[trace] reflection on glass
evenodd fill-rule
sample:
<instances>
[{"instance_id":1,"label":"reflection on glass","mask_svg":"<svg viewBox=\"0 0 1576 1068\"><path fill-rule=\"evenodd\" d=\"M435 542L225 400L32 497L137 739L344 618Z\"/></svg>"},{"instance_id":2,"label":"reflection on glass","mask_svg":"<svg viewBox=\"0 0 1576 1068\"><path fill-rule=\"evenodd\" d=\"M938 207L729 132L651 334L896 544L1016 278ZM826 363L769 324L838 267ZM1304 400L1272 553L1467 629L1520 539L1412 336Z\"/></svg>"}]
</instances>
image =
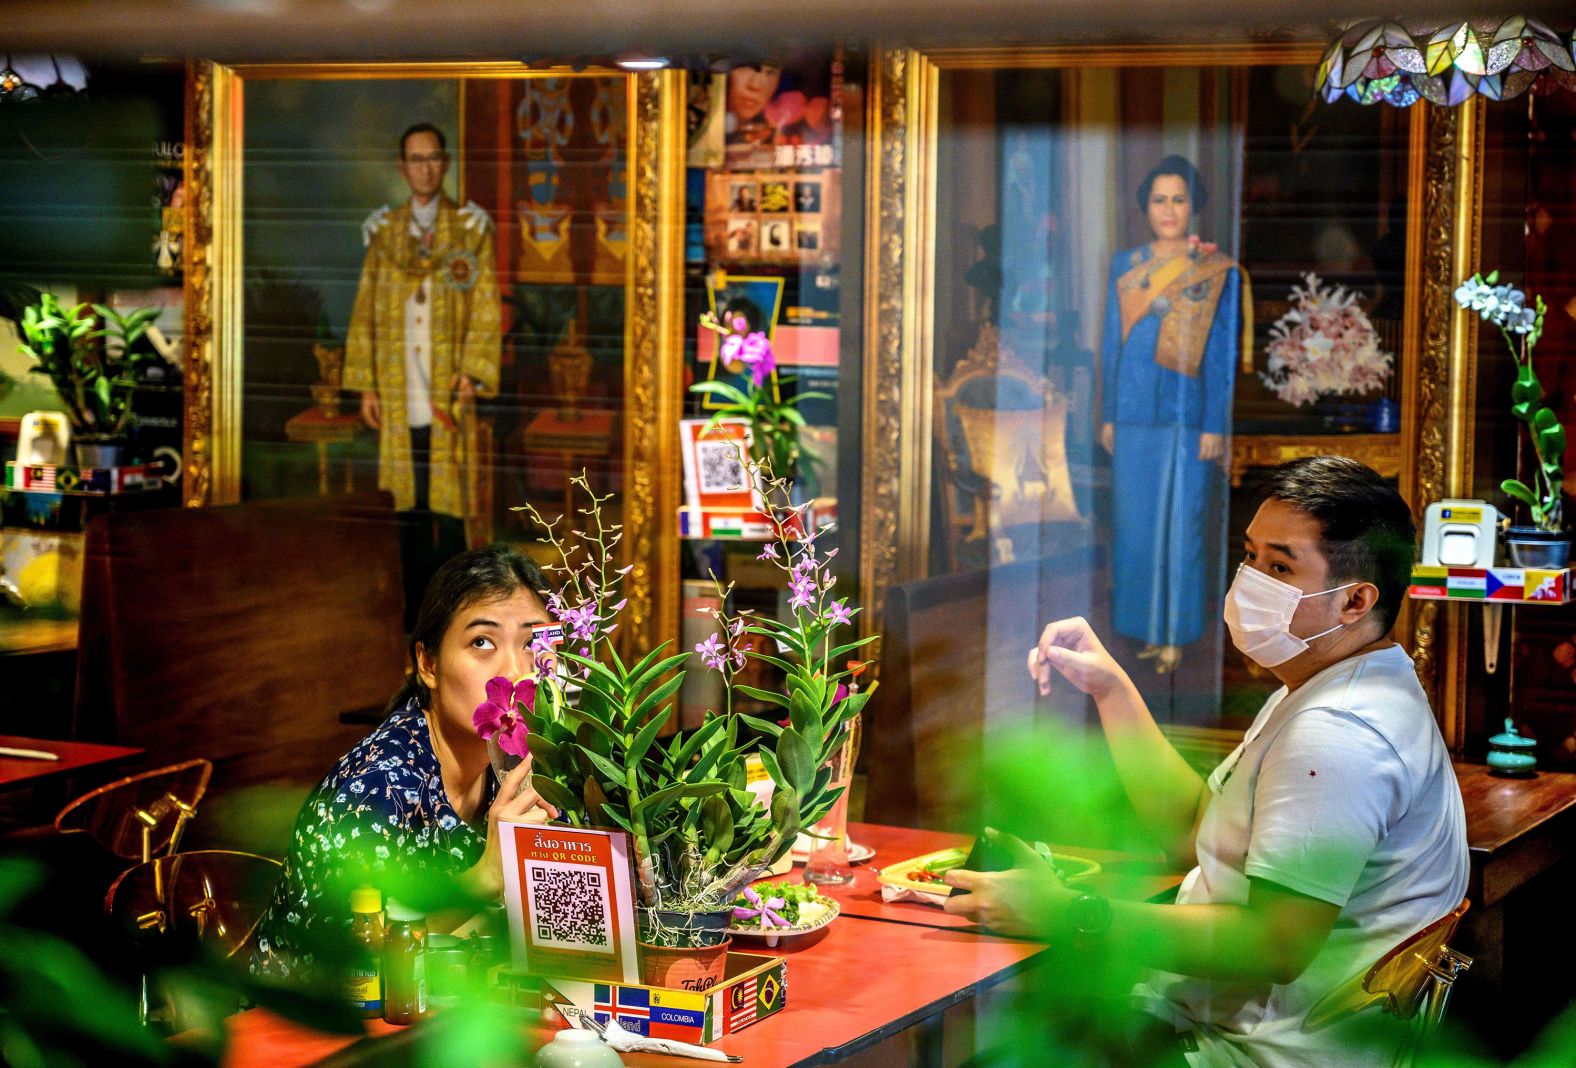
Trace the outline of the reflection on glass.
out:
<instances>
[{"instance_id":1,"label":"reflection on glass","mask_svg":"<svg viewBox=\"0 0 1576 1068\"><path fill-rule=\"evenodd\" d=\"M838 414L840 405L843 130L843 61L840 51L801 51L735 67L726 74L690 77L686 264L689 377L694 382L720 382L775 404L794 401L805 422L756 420L750 431L754 456L772 458L775 475L793 479L796 503L811 503L817 527L839 519ZM705 610L718 604L713 575L732 585L735 605L782 617L789 594L778 570L759 559L761 527L752 521L750 493L737 479L736 446L709 445L699 437L707 421L730 402L724 394L688 394L684 438L686 473L681 613L684 648L691 649L715 629ZM694 659L681 696L684 726L693 726L721 697L716 681ZM770 366L760 363L751 344L725 334L764 335L773 353ZM714 316L726 330L696 329L702 314ZM829 551L840 543L836 530L816 541ZM745 682L772 691L770 678ZM753 706L744 710L761 715L770 709ZM753 660L749 671L768 670Z\"/></svg>"},{"instance_id":2,"label":"reflection on glass","mask_svg":"<svg viewBox=\"0 0 1576 1068\"><path fill-rule=\"evenodd\" d=\"M1113 542L1112 624L1116 632L1143 644L1137 658L1154 661L1155 672L1167 675L1180 665L1184 647L1198 642L1210 625L1209 594L1218 581L1221 547L1206 540L1212 510L1220 507L1231 392L1239 342L1241 275L1234 261L1197 235L1193 216L1209 204L1208 186L1193 163L1178 154L1159 161L1138 185L1136 199L1153 237L1113 257L1101 342L1102 447L1112 456Z\"/></svg>"},{"instance_id":3,"label":"reflection on glass","mask_svg":"<svg viewBox=\"0 0 1576 1068\"><path fill-rule=\"evenodd\" d=\"M254 498L386 490L442 555L500 537L532 544L538 535L516 508L530 502L548 517L567 511L568 479L586 469L597 492L619 491L628 238L628 77L614 74L528 75L510 78L316 78L304 67L301 76L247 79L244 154L243 496ZM418 584L438 560L415 562Z\"/></svg>"},{"instance_id":4,"label":"reflection on glass","mask_svg":"<svg viewBox=\"0 0 1576 1068\"><path fill-rule=\"evenodd\" d=\"M1259 470L1294 455L1344 451L1395 477L1400 456L1397 364L1403 307L1408 126L1393 110L1315 104L1311 66L1224 67L1087 64L1074 68L993 70L943 66L938 100L932 410L934 420L931 575L981 571L988 644L1012 629L1007 605L1041 621L1086 612L1164 723L1210 726L1255 710L1272 684L1225 643L1221 609L1228 561L1247 517ZM1012 568L1054 568L1064 583L1076 578L1087 596L1031 606L1001 584ZM993 674L986 682L987 718L1034 704L1026 685Z\"/></svg>"}]
</instances>

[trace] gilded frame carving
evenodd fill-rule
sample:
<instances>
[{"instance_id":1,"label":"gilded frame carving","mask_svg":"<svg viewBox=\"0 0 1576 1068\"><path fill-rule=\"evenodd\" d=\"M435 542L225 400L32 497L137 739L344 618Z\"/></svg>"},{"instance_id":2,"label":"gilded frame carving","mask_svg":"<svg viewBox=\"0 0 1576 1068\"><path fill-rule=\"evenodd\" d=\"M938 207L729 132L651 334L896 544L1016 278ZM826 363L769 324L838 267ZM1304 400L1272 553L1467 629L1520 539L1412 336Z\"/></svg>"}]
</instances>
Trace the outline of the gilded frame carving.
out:
<instances>
[{"instance_id":1,"label":"gilded frame carving","mask_svg":"<svg viewBox=\"0 0 1576 1068\"><path fill-rule=\"evenodd\" d=\"M861 551L861 593L870 607L865 626L879 630L878 614L888 588L923 576L929 556L930 398L934 361L930 331L936 220L934 183L940 76L946 70L1014 67L1317 64L1323 40L1225 45L1075 46L920 50L890 47L872 52L867 204ZM1470 273L1478 248L1482 101L1458 109L1412 108L1407 275L1421 283L1408 298L1403 343L1405 366L1412 369L1403 386L1401 491L1419 516L1428 503L1448 494L1471 495L1470 441L1477 338L1450 297L1458 279ZM1433 602L1419 602L1403 613L1399 632L1417 661L1419 677L1431 695L1448 744L1460 749L1465 685L1465 627Z\"/></svg>"},{"instance_id":2,"label":"gilded frame carving","mask_svg":"<svg viewBox=\"0 0 1576 1068\"><path fill-rule=\"evenodd\" d=\"M623 635L630 648L646 648L678 634L679 559L676 524L681 489L673 475L678 469L678 419L682 398L682 230L684 133L683 72L661 71L634 75L611 69L591 72L624 76L630 92L630 250L626 292L626 330L623 524L625 562L635 564L625 588L629 601ZM186 384L184 502L189 507L235 502L240 496L242 364L241 333L241 181L245 78L532 77L547 73L510 62L255 64L225 65L203 60L188 64L187 111L184 379Z\"/></svg>"}]
</instances>

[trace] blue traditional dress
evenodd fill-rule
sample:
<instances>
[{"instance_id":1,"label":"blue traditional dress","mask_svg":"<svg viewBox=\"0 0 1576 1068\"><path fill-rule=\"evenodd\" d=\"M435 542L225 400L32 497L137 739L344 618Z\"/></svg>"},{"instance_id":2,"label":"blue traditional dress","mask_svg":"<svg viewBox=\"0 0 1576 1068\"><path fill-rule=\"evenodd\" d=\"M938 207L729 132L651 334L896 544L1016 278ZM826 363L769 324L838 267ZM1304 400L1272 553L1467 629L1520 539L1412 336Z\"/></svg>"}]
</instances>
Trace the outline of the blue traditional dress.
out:
<instances>
[{"instance_id":1,"label":"blue traditional dress","mask_svg":"<svg viewBox=\"0 0 1576 1068\"><path fill-rule=\"evenodd\" d=\"M1147 244L1116 254L1111 267L1102 343L1103 421L1114 425L1113 492L1114 499L1113 624L1118 633L1155 645L1185 646L1203 636L1211 581L1224 560L1217 547L1206 544L1210 528L1208 509L1224 481L1222 465L1198 460L1200 434L1228 434L1239 341L1241 270L1227 255L1195 248L1177 257L1158 261Z\"/></svg>"},{"instance_id":2,"label":"blue traditional dress","mask_svg":"<svg viewBox=\"0 0 1576 1068\"><path fill-rule=\"evenodd\" d=\"M448 798L424 713L414 697L389 714L380 726L348 752L308 798L297 818L282 880L259 927L251 964L254 973L282 978L312 971L316 950L350 925L349 893L360 884L378 885L381 875L447 877L475 866L485 849L486 835L461 819ZM489 772L489 790L496 789Z\"/></svg>"}]
</instances>

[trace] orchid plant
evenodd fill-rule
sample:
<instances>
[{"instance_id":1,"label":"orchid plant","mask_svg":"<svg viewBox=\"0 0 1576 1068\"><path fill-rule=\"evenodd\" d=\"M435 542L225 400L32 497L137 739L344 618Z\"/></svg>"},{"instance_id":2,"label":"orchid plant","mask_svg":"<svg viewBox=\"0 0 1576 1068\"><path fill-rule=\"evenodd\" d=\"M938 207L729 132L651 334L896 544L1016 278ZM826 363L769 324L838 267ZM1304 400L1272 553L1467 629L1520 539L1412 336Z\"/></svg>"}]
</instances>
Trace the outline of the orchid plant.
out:
<instances>
[{"instance_id":1,"label":"orchid plant","mask_svg":"<svg viewBox=\"0 0 1576 1068\"><path fill-rule=\"evenodd\" d=\"M1453 296L1459 305L1498 327L1517 365L1517 376L1511 388L1512 414L1525 425L1533 447L1537 466L1531 486L1519 479L1506 479L1500 484L1503 492L1528 506L1536 528L1552 532L1562 531L1562 456L1566 443L1566 433L1552 409L1543 403L1544 390L1533 368L1532 353L1542 333L1546 307L1541 296L1534 294L1532 307L1527 306L1525 293L1507 284L1500 284L1497 270L1484 277L1477 273L1462 283Z\"/></svg>"},{"instance_id":2,"label":"orchid plant","mask_svg":"<svg viewBox=\"0 0 1576 1068\"><path fill-rule=\"evenodd\" d=\"M53 294L43 293L36 304L25 307L20 325L24 341L17 347L36 364L31 370L49 376L60 395L78 437L123 435L133 419L133 400L138 387L138 372L146 364L163 360L148 345L140 345L159 314L158 308L141 308L123 315L104 305L90 305L105 324L99 328L86 303L65 308Z\"/></svg>"},{"instance_id":3,"label":"orchid plant","mask_svg":"<svg viewBox=\"0 0 1576 1068\"><path fill-rule=\"evenodd\" d=\"M716 613L722 631L697 648L710 668L723 671L730 697L729 710L711 713L688 735L661 736L673 717L687 652L668 653L667 643L627 663L610 639L626 601L619 589L630 569L612 566L622 532L603 517L609 497L594 493L583 475L571 480L590 499L579 531L564 530L565 516L550 522L527 505L558 560L546 569L559 588L546 594L547 608L566 630L559 649L541 649L529 680L493 679L474 717L478 731L504 748L523 748L533 758L532 784L569 824L624 830L632 836L643 940L668 945L702 945L711 934L672 916L727 911L740 891L791 848L800 829L823 819L839 797L827 765L870 693L850 694L841 681L850 673L830 668L875 637L834 645L835 633L858 611L832 596L831 553L816 554L816 533L803 530L804 507L789 506L787 481L766 479L778 538L761 555L781 561L790 578L792 619L780 621L757 615ZM787 673L786 694L737 685L733 677L750 656L770 663ZM730 712L733 689L784 708L787 725ZM746 757L756 752L776 785L769 808L747 789ZM745 634L774 641L780 654L744 648Z\"/></svg>"},{"instance_id":4,"label":"orchid plant","mask_svg":"<svg viewBox=\"0 0 1576 1068\"><path fill-rule=\"evenodd\" d=\"M742 419L751 427L751 460L785 476L797 472L804 487L813 495L815 480L813 466L815 458L802 447L799 432L807 423L798 405L811 399L830 399L827 393L816 391L799 392L786 400L780 399L780 388L795 383L791 376L776 375L777 358L766 332L750 331L747 319L740 315L725 323L709 312L700 318L700 327L720 334L720 359L725 364L742 366L752 386L747 391L729 382L714 380L692 384L690 392L715 396L724 402L713 416L712 425L729 418Z\"/></svg>"}]
</instances>

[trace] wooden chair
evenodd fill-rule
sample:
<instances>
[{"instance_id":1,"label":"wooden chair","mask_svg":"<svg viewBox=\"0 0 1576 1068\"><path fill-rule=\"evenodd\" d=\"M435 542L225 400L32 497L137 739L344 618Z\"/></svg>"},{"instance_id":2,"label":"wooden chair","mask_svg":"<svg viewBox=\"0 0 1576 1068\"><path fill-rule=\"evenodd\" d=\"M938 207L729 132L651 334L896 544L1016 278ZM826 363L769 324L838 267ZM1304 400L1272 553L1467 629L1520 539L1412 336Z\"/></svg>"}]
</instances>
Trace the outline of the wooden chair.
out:
<instances>
[{"instance_id":1,"label":"wooden chair","mask_svg":"<svg viewBox=\"0 0 1576 1068\"><path fill-rule=\"evenodd\" d=\"M1051 524L1084 524L1074 496L1066 449L1068 398L1001 344L998 329L987 323L974 347L935 388L933 410L936 451L945 466L941 492L950 565L955 570L971 565L1012 562L1017 556L1013 534Z\"/></svg>"},{"instance_id":2,"label":"wooden chair","mask_svg":"<svg viewBox=\"0 0 1576 1068\"><path fill-rule=\"evenodd\" d=\"M313 498L99 516L87 528L73 736L143 747L153 762L211 759L221 785L210 792L205 819L194 832L205 844L243 844L262 853L284 852L289 820L311 786L365 733L365 718L375 717L404 677L403 598L396 514L386 493L341 498ZM260 805L235 803L241 792L264 785L276 790L275 824L264 824ZM361 724L343 720L359 712Z\"/></svg>"},{"instance_id":3,"label":"wooden chair","mask_svg":"<svg viewBox=\"0 0 1576 1068\"><path fill-rule=\"evenodd\" d=\"M104 901L105 911L126 930L138 932L134 937L149 954L175 959L199 946L227 959L249 948L251 937L268 906L282 868L280 862L252 854L220 850L204 850L157 858L128 869L110 887Z\"/></svg>"},{"instance_id":4,"label":"wooden chair","mask_svg":"<svg viewBox=\"0 0 1576 1068\"><path fill-rule=\"evenodd\" d=\"M183 832L205 794L212 771L211 761L196 759L130 776L93 790L66 805L54 820L54 829L62 833L85 833L119 858L144 862L176 852Z\"/></svg>"},{"instance_id":5,"label":"wooden chair","mask_svg":"<svg viewBox=\"0 0 1576 1068\"><path fill-rule=\"evenodd\" d=\"M1377 1005L1400 1020L1412 1023L1404 1042L1393 1061L1393 1068L1410 1068L1442 1024L1455 980L1472 966L1472 959L1446 945L1470 906L1465 899L1455 910L1404 940L1381 957L1366 973L1356 976L1322 998L1310 1011L1301 1029L1314 1032L1338 1020Z\"/></svg>"},{"instance_id":6,"label":"wooden chair","mask_svg":"<svg viewBox=\"0 0 1576 1068\"><path fill-rule=\"evenodd\" d=\"M1093 594L1102 575L1102 553L1090 546L1038 559L896 585L889 591L884 608L879 686L866 707L867 818L875 822L979 833L981 799L972 780L988 725L1008 722L1031 724L1041 714L1076 728L1094 723L1091 701L1058 678L1050 697L1040 699L1026 669L1026 655L1047 621L1082 614L1101 630L1100 606ZM1073 844L1080 836L1080 827L1058 827L1058 840ZM1076 844L1103 845L1088 839Z\"/></svg>"},{"instance_id":7,"label":"wooden chair","mask_svg":"<svg viewBox=\"0 0 1576 1068\"><path fill-rule=\"evenodd\" d=\"M278 861L248 853L219 850L205 850L160 857L129 868L113 882L104 898L104 911L119 934L125 937L141 970L138 1001L140 1021L157 1025L173 1035L192 1023L182 1018L180 1003L154 979L164 968L179 967L205 955L223 960L242 957L250 949L253 935L269 904L283 866Z\"/></svg>"}]
</instances>

